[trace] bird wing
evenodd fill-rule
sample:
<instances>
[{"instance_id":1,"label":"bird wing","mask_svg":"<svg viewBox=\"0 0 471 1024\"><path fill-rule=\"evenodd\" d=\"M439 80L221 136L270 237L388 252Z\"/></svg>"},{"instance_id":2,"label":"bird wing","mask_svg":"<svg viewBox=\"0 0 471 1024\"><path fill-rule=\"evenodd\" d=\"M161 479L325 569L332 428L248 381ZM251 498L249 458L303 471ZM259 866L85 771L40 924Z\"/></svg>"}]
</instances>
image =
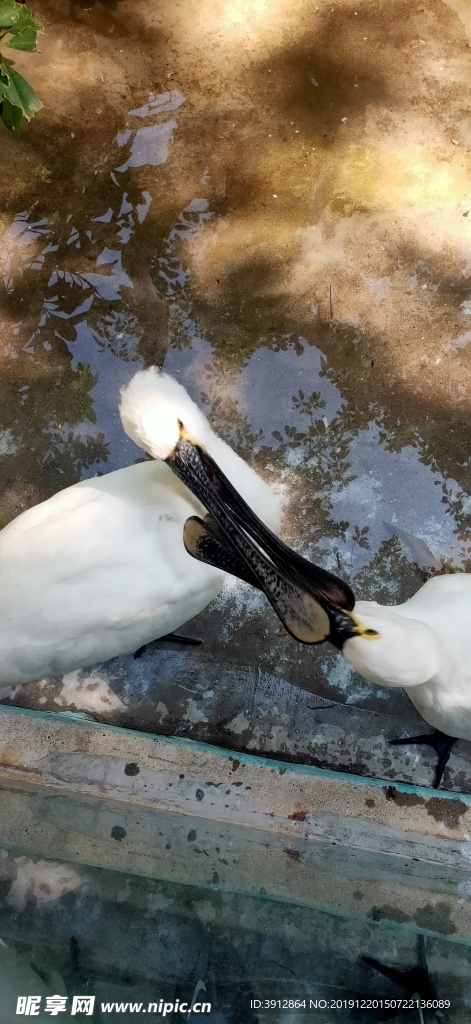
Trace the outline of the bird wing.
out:
<instances>
[{"instance_id":1,"label":"bird wing","mask_svg":"<svg viewBox=\"0 0 471 1024\"><path fill-rule=\"evenodd\" d=\"M157 627L160 621L164 632L194 615L191 599L195 592L201 605L200 593L209 582L217 593L222 574L192 560L182 543L183 522L201 507L166 468L154 463L147 463L72 487L18 517L1 535L0 616L2 660L12 667L7 679L15 682L15 665L23 663L25 677L31 669L34 677L63 670L67 651L77 651L77 664L93 663L95 649L101 661L117 652L116 633L123 633L118 647L132 649L134 637L160 635ZM169 626L177 606L182 607L180 620Z\"/></svg>"}]
</instances>

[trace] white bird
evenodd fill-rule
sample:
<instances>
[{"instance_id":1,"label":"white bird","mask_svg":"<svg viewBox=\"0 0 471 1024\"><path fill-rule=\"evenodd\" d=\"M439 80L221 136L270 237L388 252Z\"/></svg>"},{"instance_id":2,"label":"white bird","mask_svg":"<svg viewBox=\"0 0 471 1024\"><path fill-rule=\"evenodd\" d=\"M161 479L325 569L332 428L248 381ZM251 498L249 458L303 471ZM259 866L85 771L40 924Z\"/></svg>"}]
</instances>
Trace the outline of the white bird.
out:
<instances>
[{"instance_id":1,"label":"white bird","mask_svg":"<svg viewBox=\"0 0 471 1024\"><path fill-rule=\"evenodd\" d=\"M266 524L276 529L281 519L281 502L264 481L212 430L205 417L180 384L154 367L137 373L121 394L120 416L126 433L155 459L73 485L21 514L0 533L0 684L20 684L94 664L131 651L168 634L202 610L216 596L224 580L224 571L193 560L183 546L183 525L190 515L204 512L199 502L161 460L174 449L179 436L190 437L214 456Z\"/></svg>"},{"instance_id":2,"label":"white bird","mask_svg":"<svg viewBox=\"0 0 471 1024\"><path fill-rule=\"evenodd\" d=\"M426 722L436 729L437 733L390 741L394 744L428 744L434 748L438 756L434 787L439 785L453 745L457 739L471 740L471 573L437 575L430 579L405 603L395 606L382 606L374 602L361 601L355 602L355 614L364 626L378 633L373 642L356 635L345 640L342 652L347 661L367 680L385 687L402 687Z\"/></svg>"},{"instance_id":3,"label":"white bird","mask_svg":"<svg viewBox=\"0 0 471 1024\"><path fill-rule=\"evenodd\" d=\"M342 580L309 562L290 549L258 520L206 453L199 455L206 479L212 483L209 490L195 478L190 484L224 532L208 541L208 532L215 534L212 525L194 518L185 526L185 544L194 557L211 561L246 579L249 568L258 587L264 591L284 625L295 638L305 643L332 642L345 658L365 679L385 687L403 687L425 721L439 732L392 742L397 743L427 743L434 747L439 757L434 785L438 786L454 742L458 739L471 740L471 574L462 573L437 576L431 579L407 602L393 607L355 599L351 590Z\"/></svg>"}]
</instances>

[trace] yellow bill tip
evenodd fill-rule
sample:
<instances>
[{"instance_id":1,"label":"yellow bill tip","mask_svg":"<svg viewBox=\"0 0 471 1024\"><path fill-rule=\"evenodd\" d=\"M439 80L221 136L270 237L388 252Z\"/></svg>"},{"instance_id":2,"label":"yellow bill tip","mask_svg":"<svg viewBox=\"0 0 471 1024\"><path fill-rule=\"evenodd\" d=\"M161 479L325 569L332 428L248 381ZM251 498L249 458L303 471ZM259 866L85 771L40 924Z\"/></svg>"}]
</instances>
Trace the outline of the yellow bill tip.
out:
<instances>
[{"instance_id":1,"label":"yellow bill tip","mask_svg":"<svg viewBox=\"0 0 471 1024\"><path fill-rule=\"evenodd\" d=\"M190 443L192 446L200 448L204 451L206 450L203 445L195 440L187 430L182 420L178 418L179 440L181 441Z\"/></svg>"},{"instance_id":2,"label":"yellow bill tip","mask_svg":"<svg viewBox=\"0 0 471 1024\"><path fill-rule=\"evenodd\" d=\"M352 613L348 613L353 621L355 626L355 634L367 640L371 640L378 639L380 635L378 631L370 627L367 627L360 622Z\"/></svg>"}]
</instances>

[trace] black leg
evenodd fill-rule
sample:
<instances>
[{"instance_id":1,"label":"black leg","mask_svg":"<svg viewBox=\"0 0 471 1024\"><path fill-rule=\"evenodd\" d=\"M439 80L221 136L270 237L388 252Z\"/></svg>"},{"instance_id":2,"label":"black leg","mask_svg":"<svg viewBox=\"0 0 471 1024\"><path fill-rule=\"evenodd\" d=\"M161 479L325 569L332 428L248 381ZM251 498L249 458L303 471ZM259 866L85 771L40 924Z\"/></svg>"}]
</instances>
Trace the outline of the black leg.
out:
<instances>
[{"instance_id":1,"label":"black leg","mask_svg":"<svg viewBox=\"0 0 471 1024\"><path fill-rule=\"evenodd\" d=\"M402 969L391 967L367 956L363 956L362 960L367 964L377 971L381 973L395 984L403 989L407 998L411 998L415 995L419 996L423 999L429 999L433 998L433 989L427 969L420 966L415 966L409 969Z\"/></svg>"},{"instance_id":2,"label":"black leg","mask_svg":"<svg viewBox=\"0 0 471 1024\"><path fill-rule=\"evenodd\" d=\"M158 642L168 642L177 643L190 646L197 646L202 645L204 641L193 636L183 635L172 632L158 638ZM136 650L134 654L134 659L140 658L148 646L146 643Z\"/></svg>"},{"instance_id":3,"label":"black leg","mask_svg":"<svg viewBox=\"0 0 471 1024\"><path fill-rule=\"evenodd\" d=\"M406 999L412 999L433 1000L437 998L437 994L431 979L428 969L425 951L425 939L421 934L417 938L417 963L410 969L401 969L387 965L369 956L363 956L362 960L371 967L382 974L403 990ZM385 1012L380 1019L384 1022L397 1015L397 1008L389 1012Z\"/></svg>"},{"instance_id":4,"label":"black leg","mask_svg":"<svg viewBox=\"0 0 471 1024\"><path fill-rule=\"evenodd\" d=\"M438 760L433 784L433 788L438 788L442 779L446 765L448 762L452 748L456 741L456 738L451 737L437 730L434 734L424 734L414 737L394 739L389 741L391 745L429 745L434 749L438 757Z\"/></svg>"},{"instance_id":5,"label":"black leg","mask_svg":"<svg viewBox=\"0 0 471 1024\"><path fill-rule=\"evenodd\" d=\"M190 646L197 646L201 645L205 642L199 638L187 635L179 634L172 632L158 638L159 642L172 642Z\"/></svg>"}]
</instances>

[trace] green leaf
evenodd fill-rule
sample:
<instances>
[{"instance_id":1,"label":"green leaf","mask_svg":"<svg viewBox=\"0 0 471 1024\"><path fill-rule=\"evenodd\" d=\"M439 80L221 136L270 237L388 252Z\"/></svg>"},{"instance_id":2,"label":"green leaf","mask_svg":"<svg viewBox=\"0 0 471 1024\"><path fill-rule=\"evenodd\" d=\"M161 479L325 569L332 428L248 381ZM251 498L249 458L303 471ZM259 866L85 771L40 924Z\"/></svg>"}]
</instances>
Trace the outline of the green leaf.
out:
<instances>
[{"instance_id":1,"label":"green leaf","mask_svg":"<svg viewBox=\"0 0 471 1024\"><path fill-rule=\"evenodd\" d=\"M12 0L0 0L0 28L9 28L14 23L18 13L22 6Z\"/></svg>"},{"instance_id":2,"label":"green leaf","mask_svg":"<svg viewBox=\"0 0 471 1024\"><path fill-rule=\"evenodd\" d=\"M38 30L40 30L40 26L37 27L29 26L21 32L15 33L12 37L6 44L9 48L19 50L32 52L36 50L37 38Z\"/></svg>"},{"instance_id":3,"label":"green leaf","mask_svg":"<svg viewBox=\"0 0 471 1024\"><path fill-rule=\"evenodd\" d=\"M11 0L0 0L0 34L11 33L12 38L6 43L7 47L25 51L35 51L38 33L43 31L42 26L34 20L28 8Z\"/></svg>"},{"instance_id":4,"label":"green leaf","mask_svg":"<svg viewBox=\"0 0 471 1024\"><path fill-rule=\"evenodd\" d=\"M0 116L7 128L14 132L20 132L23 115L20 107L12 105L9 100L5 98L1 107Z\"/></svg>"},{"instance_id":5,"label":"green leaf","mask_svg":"<svg viewBox=\"0 0 471 1024\"><path fill-rule=\"evenodd\" d=\"M43 105L36 93L28 83L12 66L13 62L0 54L0 117L11 131L18 132L21 127L23 115L29 120ZM0 0L0 40L10 33L11 39L4 45L14 49L33 52L36 48L37 33L42 31L42 26L34 20L28 9L14 0Z\"/></svg>"},{"instance_id":6,"label":"green leaf","mask_svg":"<svg viewBox=\"0 0 471 1024\"><path fill-rule=\"evenodd\" d=\"M9 69L10 81L10 87L8 92L4 91L4 94L12 103L21 107L23 113L28 120L44 106L34 90L22 76L12 68Z\"/></svg>"},{"instance_id":7,"label":"green leaf","mask_svg":"<svg viewBox=\"0 0 471 1024\"><path fill-rule=\"evenodd\" d=\"M1 106L0 115L8 129L16 132L20 130L23 114L28 120L43 106L35 92L22 76L11 67L11 62L4 59L0 63L0 102Z\"/></svg>"}]
</instances>

